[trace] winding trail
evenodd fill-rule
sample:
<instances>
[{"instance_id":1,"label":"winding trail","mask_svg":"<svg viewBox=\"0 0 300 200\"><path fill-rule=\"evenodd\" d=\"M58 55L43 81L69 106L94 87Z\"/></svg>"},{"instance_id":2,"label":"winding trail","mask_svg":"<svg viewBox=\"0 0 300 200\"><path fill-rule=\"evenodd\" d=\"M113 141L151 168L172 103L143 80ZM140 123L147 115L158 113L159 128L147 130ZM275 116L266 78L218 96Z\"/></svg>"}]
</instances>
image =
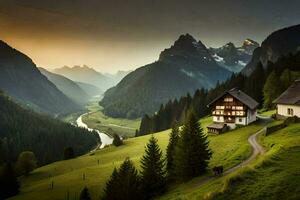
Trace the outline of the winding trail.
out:
<instances>
[{"instance_id":1,"label":"winding trail","mask_svg":"<svg viewBox=\"0 0 300 200\"><path fill-rule=\"evenodd\" d=\"M247 166L251 161L255 160L258 155L260 154L264 154L265 152L264 148L261 146L257 140L257 136L260 134L265 132L266 130L267 124L268 124L273 120L269 117L257 116L260 120L263 125L264 123L264 127L250 136L248 139L248 141L252 148L252 153L249 158L248 158L239 164L227 170L223 173L223 176L226 175L230 174L234 172L243 167ZM207 183L208 182L218 178L220 177L215 176L211 176L204 179L200 180L193 185L193 187L199 187Z\"/></svg>"}]
</instances>

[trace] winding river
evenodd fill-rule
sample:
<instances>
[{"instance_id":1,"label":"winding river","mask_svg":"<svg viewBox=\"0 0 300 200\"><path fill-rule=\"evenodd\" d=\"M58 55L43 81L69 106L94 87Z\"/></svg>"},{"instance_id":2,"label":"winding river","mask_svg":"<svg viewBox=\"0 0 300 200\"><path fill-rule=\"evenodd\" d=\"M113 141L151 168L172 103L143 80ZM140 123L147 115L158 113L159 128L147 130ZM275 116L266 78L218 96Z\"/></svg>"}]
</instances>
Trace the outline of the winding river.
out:
<instances>
[{"instance_id":1,"label":"winding river","mask_svg":"<svg viewBox=\"0 0 300 200\"><path fill-rule=\"evenodd\" d=\"M78 127L82 127L88 129L90 131L96 131L98 134L101 140L101 144L100 148L104 148L107 144L108 145L112 144L113 140L113 138L112 138L106 134L99 131L100 130L90 128L82 121L82 117L85 115L89 114L90 113L85 113L78 117L78 119L76 121Z\"/></svg>"}]
</instances>

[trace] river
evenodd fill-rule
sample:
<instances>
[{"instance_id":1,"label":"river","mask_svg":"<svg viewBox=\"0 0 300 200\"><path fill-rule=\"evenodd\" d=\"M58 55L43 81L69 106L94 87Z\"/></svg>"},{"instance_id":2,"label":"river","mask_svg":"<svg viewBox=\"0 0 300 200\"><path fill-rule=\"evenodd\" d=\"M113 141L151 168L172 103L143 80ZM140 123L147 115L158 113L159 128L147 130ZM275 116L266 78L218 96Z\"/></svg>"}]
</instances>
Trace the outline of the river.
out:
<instances>
[{"instance_id":1,"label":"river","mask_svg":"<svg viewBox=\"0 0 300 200\"><path fill-rule=\"evenodd\" d=\"M78 117L78 119L76 121L78 127L82 127L88 129L90 131L96 131L98 133L101 140L101 144L100 148L104 148L107 144L108 145L112 144L113 140L113 138L112 138L106 134L99 131L100 130L89 128L82 120L82 118L83 116L88 114L89 113L85 113Z\"/></svg>"}]
</instances>

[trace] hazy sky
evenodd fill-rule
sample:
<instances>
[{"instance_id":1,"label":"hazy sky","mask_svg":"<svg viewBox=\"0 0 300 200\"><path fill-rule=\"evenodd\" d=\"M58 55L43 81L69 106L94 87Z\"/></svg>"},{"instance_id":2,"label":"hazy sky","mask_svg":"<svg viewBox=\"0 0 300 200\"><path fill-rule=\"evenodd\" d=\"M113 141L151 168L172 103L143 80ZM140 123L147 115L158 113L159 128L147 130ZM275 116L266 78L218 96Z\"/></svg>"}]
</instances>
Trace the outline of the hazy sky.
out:
<instances>
[{"instance_id":1,"label":"hazy sky","mask_svg":"<svg viewBox=\"0 0 300 200\"><path fill-rule=\"evenodd\" d=\"M277 29L300 23L300 0L294 0L163 0L0 0L0 39L30 56L39 67L54 68L66 65L81 65L85 64L100 71L110 72L133 69L157 60L160 51L169 46L177 39L180 34L189 33L208 46L218 46L230 41L238 45L247 37L261 42L268 34Z\"/></svg>"}]
</instances>

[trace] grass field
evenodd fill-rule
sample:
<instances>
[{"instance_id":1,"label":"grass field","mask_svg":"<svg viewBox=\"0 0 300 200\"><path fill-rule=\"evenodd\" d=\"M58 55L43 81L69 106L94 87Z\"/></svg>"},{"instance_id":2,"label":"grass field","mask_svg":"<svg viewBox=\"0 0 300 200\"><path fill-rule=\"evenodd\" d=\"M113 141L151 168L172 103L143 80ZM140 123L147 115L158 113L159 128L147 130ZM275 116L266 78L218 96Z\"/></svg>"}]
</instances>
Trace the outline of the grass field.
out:
<instances>
[{"instance_id":1,"label":"grass field","mask_svg":"<svg viewBox=\"0 0 300 200\"><path fill-rule=\"evenodd\" d=\"M186 183L163 196L159 199L176 199L180 200L191 199L212 199L216 200L239 199L246 200L259 199L278 200L276 199L295 200L300 199L300 125L299 123L297 124L292 124L283 129L266 136L262 136L260 140L267 151L264 155L259 157L256 161L249 166L241 169L234 173L229 175L212 181L198 188L193 187L191 183ZM277 122L272 123L276 124Z\"/></svg>"},{"instance_id":2,"label":"grass field","mask_svg":"<svg viewBox=\"0 0 300 200\"><path fill-rule=\"evenodd\" d=\"M98 151L92 154L88 154L71 160L58 162L36 169L33 173L26 177L20 179L22 185L21 194L11 199L26 199L30 200L47 199L66 199L68 192L70 199L78 199L79 192L86 185L91 192L93 199L97 199L102 191L105 184L115 166L119 166L122 161L127 157L131 158L138 168L139 166L139 158L143 155L145 146L150 136L127 139L124 146L116 147L112 146ZM222 135L214 136L209 136L210 147L214 153L209 165L210 167L221 163L226 168L232 167L248 157L251 152L250 147L247 141L248 136L260 129L262 126L258 124L254 124L249 126L232 131ZM154 134L158 140L161 148L164 152L167 145L170 130L168 130ZM176 194L176 190L184 191L185 186L181 185L175 185L171 190L170 195ZM211 122L211 117L201 119L202 126L205 127ZM194 180L185 185L187 188ZM54 189L50 189L53 180ZM82 180L85 173L86 179Z\"/></svg>"},{"instance_id":3,"label":"grass field","mask_svg":"<svg viewBox=\"0 0 300 200\"><path fill-rule=\"evenodd\" d=\"M95 101L90 103L87 107L90 113L84 116L83 118L83 122L87 124L90 127L105 132L110 128L116 133L124 137L133 137L135 134L136 129L139 129L140 123L140 119L133 120L127 119L117 118L113 118L109 117L104 114L103 115L102 109L99 105L98 102Z\"/></svg>"},{"instance_id":4,"label":"grass field","mask_svg":"<svg viewBox=\"0 0 300 200\"><path fill-rule=\"evenodd\" d=\"M260 110L259 113L260 115L266 117L270 117L277 112L276 111L275 109L273 110L266 110L268 111L264 110Z\"/></svg>"}]
</instances>

